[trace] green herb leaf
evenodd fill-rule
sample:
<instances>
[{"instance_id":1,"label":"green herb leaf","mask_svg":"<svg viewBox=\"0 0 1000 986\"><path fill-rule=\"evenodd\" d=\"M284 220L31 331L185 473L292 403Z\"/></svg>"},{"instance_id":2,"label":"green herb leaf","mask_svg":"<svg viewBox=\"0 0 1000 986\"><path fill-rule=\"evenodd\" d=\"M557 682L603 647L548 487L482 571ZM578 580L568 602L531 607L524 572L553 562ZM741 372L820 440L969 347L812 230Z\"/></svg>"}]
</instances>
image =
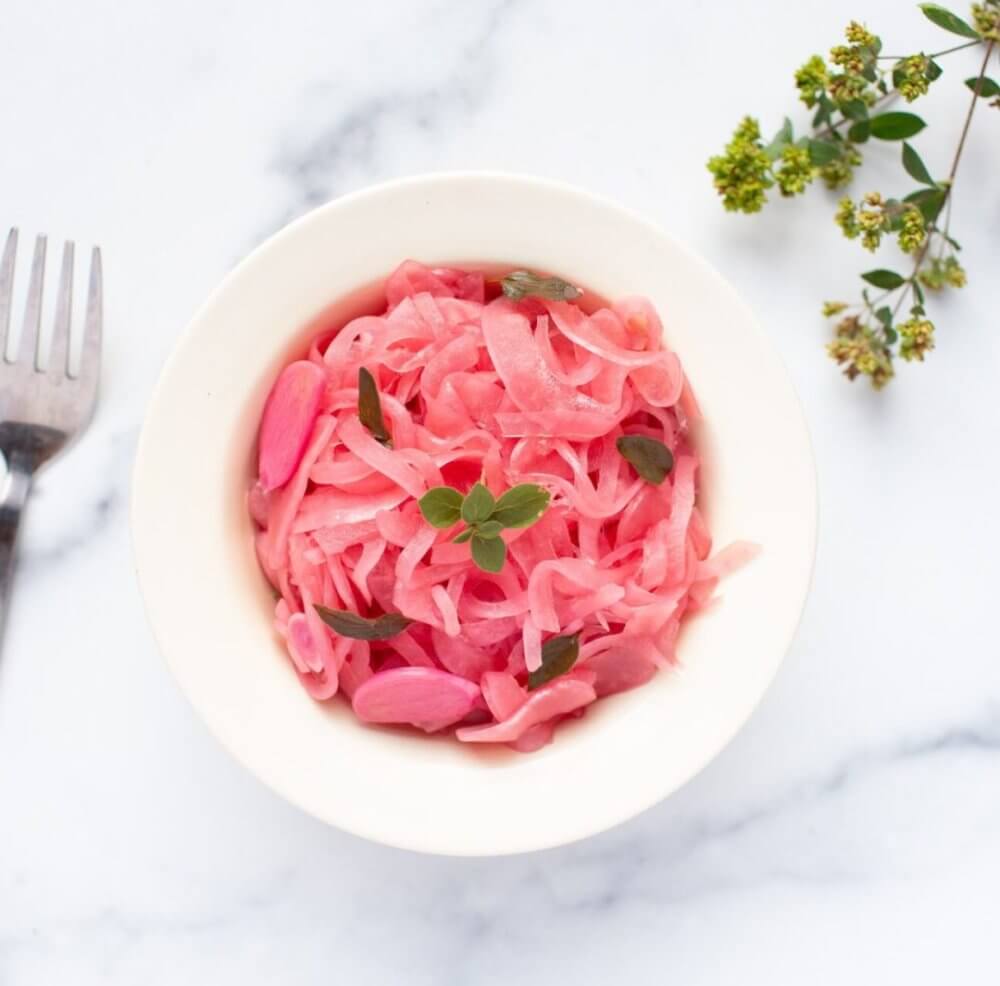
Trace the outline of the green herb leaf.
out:
<instances>
[{"instance_id":1,"label":"green herb leaf","mask_svg":"<svg viewBox=\"0 0 1000 986\"><path fill-rule=\"evenodd\" d=\"M359 400L358 407L360 421L376 440L385 445L391 445L391 437L384 422L379 394L375 381L371 373L362 366L359 370L358 386L359 390Z\"/></svg>"},{"instance_id":2,"label":"green herb leaf","mask_svg":"<svg viewBox=\"0 0 1000 986\"><path fill-rule=\"evenodd\" d=\"M884 333L886 340L889 344L894 344L898 339L898 332L892 326L886 326L884 329Z\"/></svg>"},{"instance_id":3,"label":"green herb leaf","mask_svg":"<svg viewBox=\"0 0 1000 986\"><path fill-rule=\"evenodd\" d=\"M888 290L893 290L905 283L905 278L896 272L885 269L876 269L862 274L862 279L876 287Z\"/></svg>"},{"instance_id":4,"label":"green herb leaf","mask_svg":"<svg viewBox=\"0 0 1000 986\"><path fill-rule=\"evenodd\" d=\"M477 525L475 532L478 536L489 539L499 537L505 525L495 519L490 519Z\"/></svg>"},{"instance_id":5,"label":"green herb leaf","mask_svg":"<svg viewBox=\"0 0 1000 986\"><path fill-rule=\"evenodd\" d=\"M875 311L875 316L882 324L886 328L890 327L892 323L892 314L891 310L888 306L884 306Z\"/></svg>"},{"instance_id":6,"label":"green herb leaf","mask_svg":"<svg viewBox=\"0 0 1000 986\"><path fill-rule=\"evenodd\" d=\"M868 108L866 103L859 99L855 99L841 105L840 107L841 111L846 118L856 121L866 120L868 117Z\"/></svg>"},{"instance_id":7,"label":"green herb leaf","mask_svg":"<svg viewBox=\"0 0 1000 986\"><path fill-rule=\"evenodd\" d=\"M494 498L488 489L481 483L477 482L466 496L461 507L461 517L468 525L474 525L486 520L490 517L495 506Z\"/></svg>"},{"instance_id":8,"label":"green herb leaf","mask_svg":"<svg viewBox=\"0 0 1000 986\"><path fill-rule=\"evenodd\" d=\"M916 205L920 210L927 224L933 223L943 207L946 196L946 189L938 188L921 189L906 196L903 201Z\"/></svg>"},{"instance_id":9,"label":"green herb leaf","mask_svg":"<svg viewBox=\"0 0 1000 986\"><path fill-rule=\"evenodd\" d=\"M903 225L903 218L908 208L896 199L888 199L885 204L885 211L889 218L890 222L889 227L890 231L897 231L901 229Z\"/></svg>"},{"instance_id":10,"label":"green herb leaf","mask_svg":"<svg viewBox=\"0 0 1000 986\"><path fill-rule=\"evenodd\" d=\"M495 574L501 570L506 558L506 545L500 537L485 538L475 533L471 540L471 552L473 561L481 570Z\"/></svg>"},{"instance_id":11,"label":"green herb leaf","mask_svg":"<svg viewBox=\"0 0 1000 986\"><path fill-rule=\"evenodd\" d=\"M996 81L989 77L983 77L979 89L979 96L985 98L1000 96L1000 85ZM972 77L965 80L965 85L974 93L980 81L979 77Z\"/></svg>"},{"instance_id":12,"label":"green herb leaf","mask_svg":"<svg viewBox=\"0 0 1000 986\"><path fill-rule=\"evenodd\" d=\"M853 123L848 130L847 134L848 140L852 143L857 144L866 142L870 138L871 129L870 120L861 120Z\"/></svg>"},{"instance_id":13,"label":"green herb leaf","mask_svg":"<svg viewBox=\"0 0 1000 986\"><path fill-rule=\"evenodd\" d=\"M925 303L925 298L923 290L918 280L914 278L913 285L914 293L918 302L921 306Z\"/></svg>"},{"instance_id":14,"label":"green herb leaf","mask_svg":"<svg viewBox=\"0 0 1000 986\"><path fill-rule=\"evenodd\" d=\"M925 126L924 120L914 114L903 112L886 112L871 118L869 122L871 135L881 140L898 140L911 137L920 132Z\"/></svg>"},{"instance_id":15,"label":"green herb leaf","mask_svg":"<svg viewBox=\"0 0 1000 986\"><path fill-rule=\"evenodd\" d=\"M316 604L314 608L324 623L340 636L367 641L384 640L395 636L407 628L413 621L398 613L387 613L372 619L366 618L347 611L330 609Z\"/></svg>"},{"instance_id":16,"label":"green herb leaf","mask_svg":"<svg viewBox=\"0 0 1000 986\"><path fill-rule=\"evenodd\" d=\"M902 161L904 168L910 176L920 183L935 187L936 183L930 174L919 155L909 143L904 142L902 152Z\"/></svg>"},{"instance_id":17,"label":"green herb leaf","mask_svg":"<svg viewBox=\"0 0 1000 986\"><path fill-rule=\"evenodd\" d=\"M827 141L815 139L809 139L808 146L810 160L813 165L821 166L829 163L839 158L841 154L841 149L837 144Z\"/></svg>"},{"instance_id":18,"label":"green herb leaf","mask_svg":"<svg viewBox=\"0 0 1000 986\"><path fill-rule=\"evenodd\" d=\"M940 77L943 72L939 64L932 59L929 59L925 75L928 80L933 81Z\"/></svg>"},{"instance_id":19,"label":"green herb leaf","mask_svg":"<svg viewBox=\"0 0 1000 986\"><path fill-rule=\"evenodd\" d=\"M461 517L461 511L463 503L463 496L457 489L446 486L432 488L419 499L419 508L426 521L436 528L447 528L458 522Z\"/></svg>"},{"instance_id":20,"label":"green herb leaf","mask_svg":"<svg viewBox=\"0 0 1000 986\"><path fill-rule=\"evenodd\" d=\"M499 499L491 516L506 528L527 528L536 522L549 505L550 495L548 491L535 484L520 484L505 492Z\"/></svg>"},{"instance_id":21,"label":"green herb leaf","mask_svg":"<svg viewBox=\"0 0 1000 986\"><path fill-rule=\"evenodd\" d=\"M673 467L674 459L672 452L662 442L646 436L634 435L627 435L617 438L616 445L618 451L635 469L642 478L656 485L661 485Z\"/></svg>"},{"instance_id":22,"label":"green herb leaf","mask_svg":"<svg viewBox=\"0 0 1000 986\"><path fill-rule=\"evenodd\" d=\"M785 116L782 126L776 133L770 144L765 147L764 150L770 160L775 160L780 156L784 148L794 140L792 124L789 118Z\"/></svg>"},{"instance_id":23,"label":"green herb leaf","mask_svg":"<svg viewBox=\"0 0 1000 986\"><path fill-rule=\"evenodd\" d=\"M793 126L790 118L786 116L783 120L782 126L776 134L772 143L789 143L793 141Z\"/></svg>"},{"instance_id":24,"label":"green herb leaf","mask_svg":"<svg viewBox=\"0 0 1000 986\"><path fill-rule=\"evenodd\" d=\"M979 33L964 20L945 8L933 3L924 3L919 6L924 15L936 25L949 32L967 38L980 39Z\"/></svg>"},{"instance_id":25,"label":"green herb leaf","mask_svg":"<svg viewBox=\"0 0 1000 986\"><path fill-rule=\"evenodd\" d=\"M473 537L476 532L476 528L472 527L467 527L460 532L457 536L452 539L452 542L460 544L467 542Z\"/></svg>"},{"instance_id":26,"label":"green herb leaf","mask_svg":"<svg viewBox=\"0 0 1000 986\"><path fill-rule=\"evenodd\" d=\"M541 656L542 662L539 668L529 674L528 681L528 690L533 690L570 670L579 656L579 634L552 637L543 644Z\"/></svg>"},{"instance_id":27,"label":"green herb leaf","mask_svg":"<svg viewBox=\"0 0 1000 986\"><path fill-rule=\"evenodd\" d=\"M504 296L514 301L519 301L528 296L540 297L550 300L573 301L584 293L578 288L558 277L543 277L529 271L513 271L501 280L501 288Z\"/></svg>"}]
</instances>

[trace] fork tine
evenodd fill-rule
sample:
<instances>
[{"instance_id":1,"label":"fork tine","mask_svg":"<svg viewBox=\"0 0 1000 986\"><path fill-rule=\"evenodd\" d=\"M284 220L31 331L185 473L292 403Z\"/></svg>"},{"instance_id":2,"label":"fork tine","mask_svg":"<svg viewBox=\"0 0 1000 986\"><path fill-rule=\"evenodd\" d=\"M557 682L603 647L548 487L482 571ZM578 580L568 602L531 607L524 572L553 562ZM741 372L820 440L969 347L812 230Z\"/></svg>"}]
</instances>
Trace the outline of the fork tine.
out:
<instances>
[{"instance_id":1,"label":"fork tine","mask_svg":"<svg viewBox=\"0 0 1000 986\"><path fill-rule=\"evenodd\" d=\"M13 294L13 283L14 265L17 248L18 232L16 228L12 228L9 232L0 266L0 360L6 359L7 345Z\"/></svg>"},{"instance_id":2,"label":"fork tine","mask_svg":"<svg viewBox=\"0 0 1000 986\"><path fill-rule=\"evenodd\" d=\"M99 247L94 247L92 251L87 305L82 354L80 365L79 378L95 394L99 375L102 323L103 294L101 253Z\"/></svg>"},{"instance_id":3,"label":"fork tine","mask_svg":"<svg viewBox=\"0 0 1000 986\"><path fill-rule=\"evenodd\" d=\"M36 237L21 337L17 362L37 362L34 355L38 346L44 277L46 246L46 236L40 235Z\"/></svg>"},{"instance_id":4,"label":"fork tine","mask_svg":"<svg viewBox=\"0 0 1000 986\"><path fill-rule=\"evenodd\" d=\"M72 241L67 241L64 246L56 308L54 329L47 370L57 376L69 373L69 363L74 257L74 245Z\"/></svg>"}]
</instances>

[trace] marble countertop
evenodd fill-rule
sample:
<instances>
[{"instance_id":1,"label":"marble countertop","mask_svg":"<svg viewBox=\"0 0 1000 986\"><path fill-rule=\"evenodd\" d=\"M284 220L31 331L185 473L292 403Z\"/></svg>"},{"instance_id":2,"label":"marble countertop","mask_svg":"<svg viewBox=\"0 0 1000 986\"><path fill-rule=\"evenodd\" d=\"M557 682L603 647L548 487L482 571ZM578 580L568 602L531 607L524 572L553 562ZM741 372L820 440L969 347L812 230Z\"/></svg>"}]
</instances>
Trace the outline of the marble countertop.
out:
<instances>
[{"instance_id":1,"label":"marble countertop","mask_svg":"<svg viewBox=\"0 0 1000 986\"><path fill-rule=\"evenodd\" d=\"M997 111L977 120L955 194L955 228L964 245L971 286L942 305L939 350L880 395L843 383L824 355L818 299L852 293L866 258L828 223L833 200L820 189L752 219L722 213L703 165L745 111L777 121L795 106L789 73L809 54L835 43L848 12L802 3L680 5L557 0L230 3L7 0L0 39L0 224L104 246L107 295L106 379L99 415L85 440L43 478L28 519L16 600L0 670L0 982L3 986L204 983L498 984L502 983L791 984L994 982L1000 850L1000 662L995 638L1000 350L995 285L1000 262ZM464 166L526 171L571 181L641 210L704 254L747 296L784 356L805 402L820 465L822 526L814 592L788 659L754 719L717 761L667 802L614 831L564 849L504 860L438 859L382 848L326 828L275 798L218 748L171 682L145 624L128 554L127 505L130 465L148 393L181 328L219 277L261 238L320 201L390 176ZM952 87L975 69L961 52L921 111L944 137L918 142L932 168L943 169L959 124ZM937 43L937 31L906 5L866 0L869 23L905 48ZM894 173L872 164L866 186Z\"/></svg>"}]
</instances>

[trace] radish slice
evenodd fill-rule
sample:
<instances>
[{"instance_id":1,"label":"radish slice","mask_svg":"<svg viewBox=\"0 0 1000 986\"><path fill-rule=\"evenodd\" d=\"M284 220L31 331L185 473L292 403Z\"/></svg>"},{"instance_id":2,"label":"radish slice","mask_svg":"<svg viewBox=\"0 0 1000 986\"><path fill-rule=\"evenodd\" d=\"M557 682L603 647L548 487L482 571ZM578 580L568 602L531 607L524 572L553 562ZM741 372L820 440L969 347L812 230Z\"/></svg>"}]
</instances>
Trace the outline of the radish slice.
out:
<instances>
[{"instance_id":1,"label":"radish slice","mask_svg":"<svg viewBox=\"0 0 1000 986\"><path fill-rule=\"evenodd\" d=\"M405 667L382 672L375 675L358 688L353 698L353 709L358 718L368 723L410 724L429 732L437 731L462 720L473 710L480 695L479 687L466 679L443 671L419 667Z\"/></svg>"},{"instance_id":2,"label":"radish slice","mask_svg":"<svg viewBox=\"0 0 1000 986\"><path fill-rule=\"evenodd\" d=\"M268 492L284 485L295 472L304 452L321 406L326 376L322 369L311 361L296 361L286 367L279 376L272 389L265 406L260 426L258 475L262 491Z\"/></svg>"}]
</instances>

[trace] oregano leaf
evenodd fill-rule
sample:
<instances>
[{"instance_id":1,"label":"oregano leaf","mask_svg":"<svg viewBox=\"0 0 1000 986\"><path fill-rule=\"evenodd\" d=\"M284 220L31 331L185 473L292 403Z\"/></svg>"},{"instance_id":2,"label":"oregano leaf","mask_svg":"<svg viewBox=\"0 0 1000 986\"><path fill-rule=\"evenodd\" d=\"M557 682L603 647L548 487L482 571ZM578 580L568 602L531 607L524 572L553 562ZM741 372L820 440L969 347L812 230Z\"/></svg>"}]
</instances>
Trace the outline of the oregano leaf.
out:
<instances>
[{"instance_id":1,"label":"oregano leaf","mask_svg":"<svg viewBox=\"0 0 1000 986\"><path fill-rule=\"evenodd\" d=\"M529 674L528 681L528 690L533 690L570 670L579 656L579 634L552 637L543 644L541 656L542 662L539 668Z\"/></svg>"},{"instance_id":2,"label":"oregano leaf","mask_svg":"<svg viewBox=\"0 0 1000 986\"><path fill-rule=\"evenodd\" d=\"M464 499L461 506L461 519L471 526L486 520L491 516L495 505L494 498L486 486L477 482L471 489Z\"/></svg>"},{"instance_id":3,"label":"oregano leaf","mask_svg":"<svg viewBox=\"0 0 1000 986\"><path fill-rule=\"evenodd\" d=\"M458 490L447 486L433 487L419 499L418 503L422 516L435 528L447 528L458 522L461 518L461 511L463 503L463 496Z\"/></svg>"},{"instance_id":4,"label":"oregano leaf","mask_svg":"<svg viewBox=\"0 0 1000 986\"><path fill-rule=\"evenodd\" d=\"M530 296L560 301L571 301L580 297L583 291L559 277L544 277L529 271L519 270L508 274L501 280L501 289L504 296L516 302Z\"/></svg>"},{"instance_id":5,"label":"oregano leaf","mask_svg":"<svg viewBox=\"0 0 1000 986\"><path fill-rule=\"evenodd\" d=\"M868 122L871 136L884 140L898 140L911 137L923 130L926 124L922 119L914 114L904 112L892 111L873 116Z\"/></svg>"},{"instance_id":6,"label":"oregano leaf","mask_svg":"<svg viewBox=\"0 0 1000 986\"><path fill-rule=\"evenodd\" d=\"M490 518L498 521L506 528L526 528L535 523L549 505L550 495L548 491L535 484L520 484L505 492L497 501Z\"/></svg>"},{"instance_id":7,"label":"oregano leaf","mask_svg":"<svg viewBox=\"0 0 1000 986\"><path fill-rule=\"evenodd\" d=\"M876 287L888 290L893 290L904 284L906 279L897 272L885 269L875 269L862 274L861 276L863 280Z\"/></svg>"},{"instance_id":8,"label":"oregano leaf","mask_svg":"<svg viewBox=\"0 0 1000 986\"><path fill-rule=\"evenodd\" d=\"M918 6L926 17L936 25L949 32L966 38L977 39L981 37L975 29L960 17L940 5L932 3L923 3Z\"/></svg>"},{"instance_id":9,"label":"oregano leaf","mask_svg":"<svg viewBox=\"0 0 1000 986\"><path fill-rule=\"evenodd\" d=\"M902 161L904 168L910 176L920 183L935 187L936 183L930 174L919 155L909 143L904 142L902 152Z\"/></svg>"},{"instance_id":10,"label":"oregano leaf","mask_svg":"<svg viewBox=\"0 0 1000 986\"><path fill-rule=\"evenodd\" d=\"M979 76L967 78L964 83L971 91L976 93L977 85L979 86L979 96L985 98L1000 96L1000 85L996 81L989 77L982 77L981 82Z\"/></svg>"},{"instance_id":11,"label":"oregano leaf","mask_svg":"<svg viewBox=\"0 0 1000 986\"><path fill-rule=\"evenodd\" d=\"M471 537L471 553L473 561L481 570L491 573L500 572L506 559L506 545L503 540L498 537L492 538L484 538L477 533Z\"/></svg>"},{"instance_id":12,"label":"oregano leaf","mask_svg":"<svg viewBox=\"0 0 1000 986\"><path fill-rule=\"evenodd\" d=\"M616 445L618 451L633 467L640 476L655 485L661 485L673 467L674 459L672 452L663 442L646 436L636 435L628 435L617 438Z\"/></svg>"},{"instance_id":13,"label":"oregano leaf","mask_svg":"<svg viewBox=\"0 0 1000 986\"><path fill-rule=\"evenodd\" d=\"M391 444L390 436L384 421L378 390L373 375L364 367L360 367L358 381L359 395L358 410L360 422L372 435L376 440L385 445Z\"/></svg>"},{"instance_id":14,"label":"oregano leaf","mask_svg":"<svg viewBox=\"0 0 1000 986\"><path fill-rule=\"evenodd\" d=\"M399 613L386 613L374 618L367 618L351 612L332 609L316 604L314 609L326 625L340 636L369 641L390 639L406 629L413 621Z\"/></svg>"}]
</instances>

